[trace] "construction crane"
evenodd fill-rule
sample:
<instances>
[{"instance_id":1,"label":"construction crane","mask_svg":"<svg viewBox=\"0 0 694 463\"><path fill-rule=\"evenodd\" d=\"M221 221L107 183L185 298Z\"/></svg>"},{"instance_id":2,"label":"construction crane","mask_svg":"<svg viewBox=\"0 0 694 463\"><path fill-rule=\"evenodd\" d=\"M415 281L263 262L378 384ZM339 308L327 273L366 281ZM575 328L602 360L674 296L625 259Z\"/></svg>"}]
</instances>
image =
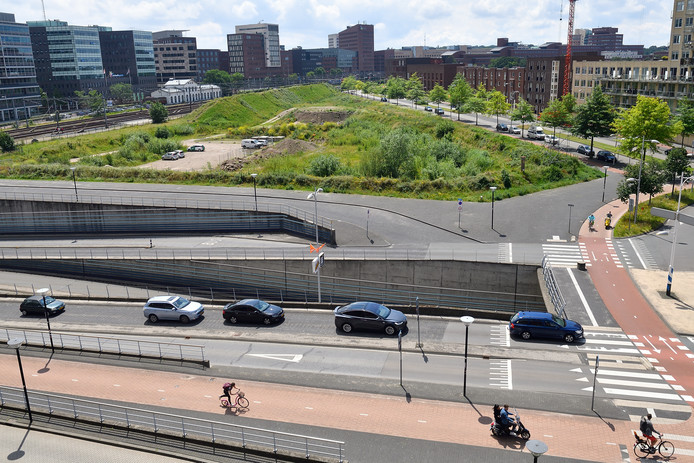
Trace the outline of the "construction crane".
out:
<instances>
[{"instance_id":1,"label":"construction crane","mask_svg":"<svg viewBox=\"0 0 694 463\"><path fill-rule=\"evenodd\" d=\"M41 0L43 13L43 17L44 21L47 21L46 15L45 8L44 0Z\"/></svg>"},{"instance_id":2,"label":"construction crane","mask_svg":"<svg viewBox=\"0 0 694 463\"><path fill-rule=\"evenodd\" d=\"M564 77L562 95L569 94L571 89L572 51L572 39L574 27L574 20L575 2L578 0L569 0L570 3L569 8L569 14L567 38L567 44L565 62Z\"/></svg>"}]
</instances>

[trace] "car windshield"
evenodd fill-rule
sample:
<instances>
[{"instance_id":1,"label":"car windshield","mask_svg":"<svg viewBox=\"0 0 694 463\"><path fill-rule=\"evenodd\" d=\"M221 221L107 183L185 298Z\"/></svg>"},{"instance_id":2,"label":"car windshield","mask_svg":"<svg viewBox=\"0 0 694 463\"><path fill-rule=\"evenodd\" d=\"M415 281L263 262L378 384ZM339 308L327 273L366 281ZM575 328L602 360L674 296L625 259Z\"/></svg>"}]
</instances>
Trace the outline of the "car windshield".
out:
<instances>
[{"instance_id":1,"label":"car windshield","mask_svg":"<svg viewBox=\"0 0 694 463\"><path fill-rule=\"evenodd\" d=\"M172 302L173 305L178 309L180 309L188 305L191 302L186 299L182 297L176 297Z\"/></svg>"},{"instance_id":2,"label":"car windshield","mask_svg":"<svg viewBox=\"0 0 694 463\"><path fill-rule=\"evenodd\" d=\"M562 327L566 327L566 320L563 319L554 315L552 315L552 317L553 321L557 323L558 325Z\"/></svg>"},{"instance_id":3,"label":"car windshield","mask_svg":"<svg viewBox=\"0 0 694 463\"><path fill-rule=\"evenodd\" d=\"M256 301L252 301L248 304L256 308L260 311L264 312L269 308L270 304L266 302L259 300L254 300Z\"/></svg>"},{"instance_id":4,"label":"car windshield","mask_svg":"<svg viewBox=\"0 0 694 463\"><path fill-rule=\"evenodd\" d=\"M48 305L55 301L55 299L53 297L49 296L45 296L45 303Z\"/></svg>"},{"instance_id":5,"label":"car windshield","mask_svg":"<svg viewBox=\"0 0 694 463\"><path fill-rule=\"evenodd\" d=\"M392 311L383 305L375 304L370 308L381 317L383 318L387 318L391 312Z\"/></svg>"}]
</instances>

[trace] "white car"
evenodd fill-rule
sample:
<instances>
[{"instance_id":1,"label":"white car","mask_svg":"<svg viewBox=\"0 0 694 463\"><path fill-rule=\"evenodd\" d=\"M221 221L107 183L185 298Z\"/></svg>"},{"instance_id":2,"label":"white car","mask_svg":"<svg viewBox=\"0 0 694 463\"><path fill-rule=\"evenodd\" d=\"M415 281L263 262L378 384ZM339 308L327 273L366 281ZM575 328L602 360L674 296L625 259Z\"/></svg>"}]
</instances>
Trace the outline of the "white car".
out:
<instances>
[{"instance_id":1,"label":"white car","mask_svg":"<svg viewBox=\"0 0 694 463\"><path fill-rule=\"evenodd\" d=\"M163 155L162 156L162 160L174 160L178 159L178 157L176 153L174 152L168 152Z\"/></svg>"},{"instance_id":2,"label":"white car","mask_svg":"<svg viewBox=\"0 0 694 463\"><path fill-rule=\"evenodd\" d=\"M556 136L552 135L546 135L544 141L549 144L553 145L557 145L558 144L560 140Z\"/></svg>"},{"instance_id":3,"label":"white car","mask_svg":"<svg viewBox=\"0 0 694 463\"><path fill-rule=\"evenodd\" d=\"M200 303L188 300L179 296L155 296L148 300L143 309L144 315L151 323L155 323L160 320L175 320L185 324L200 317L204 312L204 308Z\"/></svg>"},{"instance_id":4,"label":"white car","mask_svg":"<svg viewBox=\"0 0 694 463\"><path fill-rule=\"evenodd\" d=\"M508 132L514 134L521 134L521 130L519 127L510 125L508 127Z\"/></svg>"},{"instance_id":5,"label":"white car","mask_svg":"<svg viewBox=\"0 0 694 463\"><path fill-rule=\"evenodd\" d=\"M181 158L185 158L185 152L181 150L177 150L175 151L179 159Z\"/></svg>"}]
</instances>

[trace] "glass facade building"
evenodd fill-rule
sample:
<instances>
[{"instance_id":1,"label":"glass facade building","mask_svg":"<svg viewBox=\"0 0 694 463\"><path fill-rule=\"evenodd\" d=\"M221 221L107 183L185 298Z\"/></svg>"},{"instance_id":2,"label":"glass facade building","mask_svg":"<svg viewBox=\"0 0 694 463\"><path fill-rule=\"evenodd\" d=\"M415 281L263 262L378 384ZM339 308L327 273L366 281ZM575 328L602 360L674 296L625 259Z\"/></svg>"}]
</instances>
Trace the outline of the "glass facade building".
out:
<instances>
[{"instance_id":1,"label":"glass facade building","mask_svg":"<svg viewBox=\"0 0 694 463\"><path fill-rule=\"evenodd\" d=\"M0 13L0 121L12 121L21 120L29 117L36 112L40 102L40 90L36 79L36 75L29 31L29 27L25 24L16 23L14 14Z\"/></svg>"}]
</instances>

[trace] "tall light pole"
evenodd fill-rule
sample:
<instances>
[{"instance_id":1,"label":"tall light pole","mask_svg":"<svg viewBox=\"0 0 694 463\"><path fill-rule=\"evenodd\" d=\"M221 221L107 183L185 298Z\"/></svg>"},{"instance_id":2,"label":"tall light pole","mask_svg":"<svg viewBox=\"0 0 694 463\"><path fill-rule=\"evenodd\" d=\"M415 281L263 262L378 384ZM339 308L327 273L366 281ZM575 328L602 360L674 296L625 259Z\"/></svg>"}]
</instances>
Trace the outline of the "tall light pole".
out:
<instances>
[{"instance_id":1,"label":"tall light pole","mask_svg":"<svg viewBox=\"0 0 694 463\"><path fill-rule=\"evenodd\" d=\"M307 199L311 200L312 199L314 200L315 216L314 215L315 231L316 245L320 244L319 243L318 230L318 224L317 201L317 194L323 192L323 188L316 188L313 193L310 193L307 197Z\"/></svg>"},{"instance_id":2,"label":"tall light pole","mask_svg":"<svg viewBox=\"0 0 694 463\"><path fill-rule=\"evenodd\" d=\"M675 220L671 253L667 280L666 293L669 297L671 293L672 280L674 272L674 266L675 250L677 238L677 234L679 222L679 216L682 190L684 181L690 179L694 178L694 176L686 177L686 179L682 173L681 178L680 187L679 191L677 207L675 215Z\"/></svg>"},{"instance_id":3,"label":"tall light pole","mask_svg":"<svg viewBox=\"0 0 694 463\"><path fill-rule=\"evenodd\" d=\"M52 353L54 353L54 346L51 329L50 324L49 310L48 310L46 302L46 295L49 291L49 288L42 288L37 290L37 294L42 295L44 312L46 320L49 333L49 338L50 340Z\"/></svg>"},{"instance_id":4,"label":"tall light pole","mask_svg":"<svg viewBox=\"0 0 694 463\"><path fill-rule=\"evenodd\" d=\"M20 338L14 338L7 341L8 346L15 349L18 361L19 368L24 392L25 400L30 423L32 423L33 419L31 411L30 406L26 384L21 361L21 357L19 351L19 347L23 344L23 340Z\"/></svg>"},{"instance_id":5,"label":"tall light pole","mask_svg":"<svg viewBox=\"0 0 694 463\"><path fill-rule=\"evenodd\" d=\"M606 183L608 168L606 165L604 168L604 179L603 188L602 201L604 204L605 200L605 195Z\"/></svg>"},{"instance_id":6,"label":"tall light pole","mask_svg":"<svg viewBox=\"0 0 694 463\"><path fill-rule=\"evenodd\" d=\"M75 167L71 167L70 169L72 172L72 176L75 193L76 198L76 202L78 202L78 194L77 190L75 172L76 168Z\"/></svg>"},{"instance_id":7,"label":"tall light pole","mask_svg":"<svg viewBox=\"0 0 694 463\"><path fill-rule=\"evenodd\" d=\"M465 343L464 366L464 383L463 394L466 398L466 384L467 376L468 354L468 334L469 326L474 322L474 318L470 316L462 316L460 319L465 326Z\"/></svg>"},{"instance_id":8,"label":"tall light pole","mask_svg":"<svg viewBox=\"0 0 694 463\"><path fill-rule=\"evenodd\" d=\"M572 209L574 206L575 205L570 203L568 204L569 210L569 216L568 227L568 231L569 235L571 233L570 231L571 223Z\"/></svg>"},{"instance_id":9,"label":"tall light pole","mask_svg":"<svg viewBox=\"0 0 694 463\"><path fill-rule=\"evenodd\" d=\"M258 174L256 173L252 173L251 175L253 179L254 192L255 206L255 210L257 213L258 209L257 201L256 186L256 178Z\"/></svg>"},{"instance_id":10,"label":"tall light pole","mask_svg":"<svg viewBox=\"0 0 694 463\"><path fill-rule=\"evenodd\" d=\"M642 151L640 156L639 169L639 173L637 181L637 188L635 200L635 205L633 221L634 225L636 223L638 210L639 201L640 185L642 172L643 164L645 160L645 133L642 137ZM660 143L656 140L650 140L650 143Z\"/></svg>"},{"instance_id":11,"label":"tall light pole","mask_svg":"<svg viewBox=\"0 0 694 463\"><path fill-rule=\"evenodd\" d=\"M490 189L492 193L491 212L491 228L493 231L494 227L494 212L495 192L497 188L498 187L492 186L491 185Z\"/></svg>"}]
</instances>

